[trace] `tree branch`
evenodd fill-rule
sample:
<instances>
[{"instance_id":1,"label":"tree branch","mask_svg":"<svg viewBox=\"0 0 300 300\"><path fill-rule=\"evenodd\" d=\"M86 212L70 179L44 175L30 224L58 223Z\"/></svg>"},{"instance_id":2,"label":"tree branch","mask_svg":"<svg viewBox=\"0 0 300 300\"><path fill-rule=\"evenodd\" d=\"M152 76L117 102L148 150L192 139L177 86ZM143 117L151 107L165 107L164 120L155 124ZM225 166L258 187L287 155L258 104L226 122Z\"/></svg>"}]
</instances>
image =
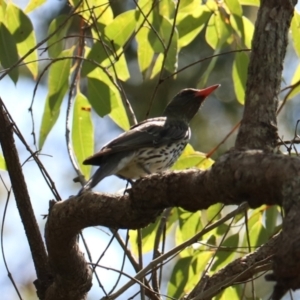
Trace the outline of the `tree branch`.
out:
<instances>
[{"instance_id":1,"label":"tree branch","mask_svg":"<svg viewBox=\"0 0 300 300\"><path fill-rule=\"evenodd\" d=\"M91 226L101 225L113 228L126 228L135 229L144 227L154 220L165 208L179 206L190 211L205 209L213 204L220 202L226 204L239 204L246 200L251 207L257 207L263 204L282 204L283 198L281 191L300 175L300 159L296 157L288 157L280 155L270 154L256 150L251 151L232 151L222 156L209 171L201 171L197 169L180 172L170 172L148 176L136 182L126 195L111 195L99 193L86 193L78 197L73 197L62 202L55 203L51 209L48 218L45 235L50 262L55 274L55 282L60 281L57 285L66 291L63 299L80 299L87 291L91 283L90 272L76 243L76 236L81 229ZM79 292L78 285L87 289L81 291L81 295L68 297L66 293L72 291ZM59 299L50 297L46 299ZM76 282L73 286L72 282Z\"/></svg>"},{"instance_id":2,"label":"tree branch","mask_svg":"<svg viewBox=\"0 0 300 300\"><path fill-rule=\"evenodd\" d=\"M252 49L248 71L248 77L246 91L244 114L236 142L236 148L257 149L262 149L266 151L273 151L278 140L276 112L277 110L277 95L280 89L282 75L283 63L288 43L288 33L293 13L296 0L262 0L258 13L252 45Z\"/></svg>"},{"instance_id":3,"label":"tree branch","mask_svg":"<svg viewBox=\"0 0 300 300\"><path fill-rule=\"evenodd\" d=\"M47 262L47 256L43 241L37 224L31 203L21 165L19 159L13 136L13 130L14 124L10 122L9 118L7 116L7 112L1 98L0 101L0 140L2 149L15 197L16 202L29 244L38 280L35 283L37 289L38 297L43 300L45 292L51 282L51 278Z\"/></svg>"}]
</instances>

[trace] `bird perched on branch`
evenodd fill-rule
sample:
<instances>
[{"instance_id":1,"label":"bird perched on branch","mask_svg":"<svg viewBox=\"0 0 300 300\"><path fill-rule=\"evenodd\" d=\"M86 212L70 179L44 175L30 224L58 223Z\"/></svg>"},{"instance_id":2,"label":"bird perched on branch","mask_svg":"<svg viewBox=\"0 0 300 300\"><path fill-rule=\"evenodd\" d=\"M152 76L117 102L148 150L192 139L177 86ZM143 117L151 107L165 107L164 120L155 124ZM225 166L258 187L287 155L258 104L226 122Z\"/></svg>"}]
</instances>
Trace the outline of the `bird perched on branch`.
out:
<instances>
[{"instance_id":1,"label":"bird perched on branch","mask_svg":"<svg viewBox=\"0 0 300 300\"><path fill-rule=\"evenodd\" d=\"M104 178L110 175L116 175L124 179L136 179L152 173L159 172L169 169L179 157L187 144L191 135L189 125L190 121L198 111L205 98L221 85L217 84L200 90L189 88L183 90L178 93L167 106L162 117L148 119L134 126L108 143L98 152L84 160L83 164L88 165L95 165L99 167L92 177L90 178L80 191L79 195L91 189L95 186Z\"/></svg>"}]
</instances>

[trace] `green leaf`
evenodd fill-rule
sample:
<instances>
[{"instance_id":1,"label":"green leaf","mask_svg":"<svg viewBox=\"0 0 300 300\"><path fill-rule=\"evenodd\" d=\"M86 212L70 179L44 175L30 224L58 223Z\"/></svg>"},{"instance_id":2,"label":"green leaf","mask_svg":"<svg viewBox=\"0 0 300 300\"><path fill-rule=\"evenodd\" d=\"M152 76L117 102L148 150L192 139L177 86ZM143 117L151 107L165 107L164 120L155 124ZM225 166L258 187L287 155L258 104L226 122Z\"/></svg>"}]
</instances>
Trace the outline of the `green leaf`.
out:
<instances>
[{"instance_id":1,"label":"green leaf","mask_svg":"<svg viewBox=\"0 0 300 300\"><path fill-rule=\"evenodd\" d=\"M294 11L294 15L291 22L291 31L292 35L293 43L294 48L299 58L300 56L300 41L299 37L300 31L300 15L295 9Z\"/></svg>"},{"instance_id":2,"label":"green leaf","mask_svg":"<svg viewBox=\"0 0 300 300\"><path fill-rule=\"evenodd\" d=\"M102 44L98 43L95 43L90 50L86 45L85 50L85 57L88 59L83 62L81 76L85 77L94 70L101 67L106 69L111 75L115 80L115 75L117 75L118 79L125 81L129 79L130 77L125 56L124 54L119 56L122 51L124 51L120 47L115 54L120 58L116 61L114 55L107 56L107 54L103 48Z\"/></svg>"},{"instance_id":3,"label":"green leaf","mask_svg":"<svg viewBox=\"0 0 300 300\"><path fill-rule=\"evenodd\" d=\"M237 300L241 299L241 297L237 290L238 287L230 287L232 286L228 287L223 291L221 295L219 295L214 299L217 300L225 300L229 299L234 300L236 299Z\"/></svg>"},{"instance_id":4,"label":"green leaf","mask_svg":"<svg viewBox=\"0 0 300 300\"><path fill-rule=\"evenodd\" d=\"M90 176L91 166L82 164L83 160L88 157L92 155L94 151L94 133L92 120L91 115L91 108L89 103L86 97L82 94L79 91L75 98L74 105L73 117L72 134L72 141L74 152L82 172L87 179Z\"/></svg>"},{"instance_id":5,"label":"green leaf","mask_svg":"<svg viewBox=\"0 0 300 300\"><path fill-rule=\"evenodd\" d=\"M243 12L240 2L239 4L239 0L225 0L225 2L231 13L232 14L236 16L240 16L241 17L243 13Z\"/></svg>"},{"instance_id":6,"label":"green leaf","mask_svg":"<svg viewBox=\"0 0 300 300\"><path fill-rule=\"evenodd\" d=\"M183 293L186 285L189 281L190 277L194 274L193 268L195 263L193 264L192 265L193 257L185 257L178 260L175 265L168 285L168 296L177 299L179 299Z\"/></svg>"},{"instance_id":7,"label":"green leaf","mask_svg":"<svg viewBox=\"0 0 300 300\"><path fill-rule=\"evenodd\" d=\"M98 68L92 72L88 74L88 99L93 108L99 116L103 117L108 114L113 121L120 127L125 130L128 130L130 126L128 118L119 92L115 85L111 81L108 76L105 72Z\"/></svg>"},{"instance_id":8,"label":"green leaf","mask_svg":"<svg viewBox=\"0 0 300 300\"><path fill-rule=\"evenodd\" d=\"M159 14L168 18L171 18L169 17L173 16L175 9L175 5L174 1L170 0L160 0L158 8L159 10Z\"/></svg>"},{"instance_id":9,"label":"green leaf","mask_svg":"<svg viewBox=\"0 0 300 300\"><path fill-rule=\"evenodd\" d=\"M219 11L215 11L215 13L211 15L210 19L209 19L206 31L206 35L205 36L207 43L214 49L220 49L225 42L231 37L231 28L223 19Z\"/></svg>"},{"instance_id":10,"label":"green leaf","mask_svg":"<svg viewBox=\"0 0 300 300\"><path fill-rule=\"evenodd\" d=\"M143 254L153 251L154 243L158 228L160 224L161 220L161 218L157 218L155 222L156 223L151 223L151 224L142 229L142 250ZM131 250L135 255L138 255L137 240L137 230L130 230L129 238L130 242ZM178 220L177 213L177 209L173 208L168 218L166 225L166 234L168 234L169 233L171 229L173 224Z\"/></svg>"},{"instance_id":11,"label":"green leaf","mask_svg":"<svg viewBox=\"0 0 300 300\"><path fill-rule=\"evenodd\" d=\"M198 9L201 11L203 7L207 6L205 5L200 5L199 7L199 1L195 0L181 0L179 3L178 15L177 17L178 21L180 19L180 15L181 13L188 14L194 14Z\"/></svg>"},{"instance_id":12,"label":"green leaf","mask_svg":"<svg viewBox=\"0 0 300 300\"><path fill-rule=\"evenodd\" d=\"M275 205L271 206L267 206L263 216L264 216L264 226L266 229L268 236L271 238L274 234L277 229L277 224L279 219L280 221L281 217L279 207Z\"/></svg>"},{"instance_id":13,"label":"green leaf","mask_svg":"<svg viewBox=\"0 0 300 300\"><path fill-rule=\"evenodd\" d=\"M176 229L176 233L175 238L176 245L178 245L189 239L199 231L203 227L201 221L201 212L192 213L179 208L178 211L178 215L179 225ZM189 256L193 254L193 249L191 248L187 248L182 251L181 250L180 256L183 257Z\"/></svg>"},{"instance_id":14,"label":"green leaf","mask_svg":"<svg viewBox=\"0 0 300 300\"><path fill-rule=\"evenodd\" d=\"M294 74L292 79L291 84L292 85L298 82L299 80L300 82L300 63L297 67L297 68ZM300 85L297 85L293 90L288 97L288 99L292 99L294 97L298 94L299 94L300 90Z\"/></svg>"},{"instance_id":15,"label":"green leaf","mask_svg":"<svg viewBox=\"0 0 300 300\"><path fill-rule=\"evenodd\" d=\"M87 1L75 0L70 0L69 2L71 6L75 7L76 6L78 7L76 11L77 14L83 17L88 24L92 25L95 19L97 22L98 28L96 28L102 32L103 28L107 25L111 23L113 20L113 14L110 3L106 0L91 0ZM79 6L77 5L80 4Z\"/></svg>"},{"instance_id":16,"label":"green leaf","mask_svg":"<svg viewBox=\"0 0 300 300\"><path fill-rule=\"evenodd\" d=\"M153 251L153 247L156 234L159 225L160 219L161 218L157 218L156 222L149 225L142 229L142 253L144 254ZM137 230L130 230L130 240L131 250L137 257L138 253L138 249Z\"/></svg>"},{"instance_id":17,"label":"green leaf","mask_svg":"<svg viewBox=\"0 0 300 300\"><path fill-rule=\"evenodd\" d=\"M260 5L260 0L240 0L241 5L257 6L258 8Z\"/></svg>"},{"instance_id":18,"label":"green leaf","mask_svg":"<svg viewBox=\"0 0 300 300\"><path fill-rule=\"evenodd\" d=\"M205 37L206 41L213 49L217 49L219 42L219 41L216 28L215 25L215 18L217 17L213 13L209 19L206 30Z\"/></svg>"},{"instance_id":19,"label":"green leaf","mask_svg":"<svg viewBox=\"0 0 300 300\"><path fill-rule=\"evenodd\" d=\"M33 49L36 45L36 40L32 24L28 16L19 8L10 2L9 2L7 6L6 13L6 23L9 30L13 36L16 42L19 56L21 57L25 55L29 52L31 52L24 60L28 69L31 73L34 79L36 79L38 72L37 49Z\"/></svg>"},{"instance_id":20,"label":"green leaf","mask_svg":"<svg viewBox=\"0 0 300 300\"><path fill-rule=\"evenodd\" d=\"M236 251L238 247L239 239L239 233L236 233L226 238L224 242L219 246L222 247L218 249L215 257L215 261L212 267L213 272L214 271L221 268L225 266L229 263L233 261L236 255Z\"/></svg>"},{"instance_id":21,"label":"green leaf","mask_svg":"<svg viewBox=\"0 0 300 300\"><path fill-rule=\"evenodd\" d=\"M4 155L0 155L0 169L3 170L7 170L7 168L5 160L3 156Z\"/></svg>"},{"instance_id":22,"label":"green leaf","mask_svg":"<svg viewBox=\"0 0 300 300\"><path fill-rule=\"evenodd\" d=\"M164 55L161 53L156 57L155 61L150 78L151 79L152 79L159 75L161 71L163 62Z\"/></svg>"},{"instance_id":23,"label":"green leaf","mask_svg":"<svg viewBox=\"0 0 300 300\"><path fill-rule=\"evenodd\" d=\"M135 20L136 11L134 10L130 10L125 12L118 15L110 24L105 27L104 31L107 38L111 41L113 41L113 44L116 46L115 49L119 49L119 48L124 46L125 42L126 43L133 33L136 25L136 18Z\"/></svg>"},{"instance_id":24,"label":"green leaf","mask_svg":"<svg viewBox=\"0 0 300 300\"><path fill-rule=\"evenodd\" d=\"M218 203L217 204L211 205L207 210L203 211L202 212L202 218L203 224L206 224L211 222L220 219L222 215L221 212L223 205L224 204Z\"/></svg>"},{"instance_id":25,"label":"green leaf","mask_svg":"<svg viewBox=\"0 0 300 300\"><path fill-rule=\"evenodd\" d=\"M28 14L30 12L34 10L46 2L46 0L30 0L25 9L24 8L24 12Z\"/></svg>"},{"instance_id":26,"label":"green leaf","mask_svg":"<svg viewBox=\"0 0 300 300\"><path fill-rule=\"evenodd\" d=\"M173 164L172 170L183 170L188 168L195 167L203 169L207 169L208 168L213 164L213 160L209 158L206 158L206 156L204 153L196 151L193 148L190 144L188 144L179 158L174 165Z\"/></svg>"},{"instance_id":27,"label":"green leaf","mask_svg":"<svg viewBox=\"0 0 300 300\"><path fill-rule=\"evenodd\" d=\"M180 9L179 12L179 18L181 19L178 23L177 27L179 38L178 42L179 48L180 48L184 47L188 45L195 39L205 26L208 20L211 15L211 13L206 6L202 5L200 7L195 10L188 13L183 14Z\"/></svg>"},{"instance_id":28,"label":"green leaf","mask_svg":"<svg viewBox=\"0 0 300 300\"><path fill-rule=\"evenodd\" d=\"M247 18L244 16L242 17L244 33L243 36L244 37L243 41L246 47L250 49L252 45L252 40L254 32L254 26L252 22Z\"/></svg>"},{"instance_id":29,"label":"green leaf","mask_svg":"<svg viewBox=\"0 0 300 300\"><path fill-rule=\"evenodd\" d=\"M242 104L244 104L245 92L246 85L247 75L249 60L248 55L243 52L238 52L240 53L236 53L235 58L233 65L232 74L233 81L235 93L238 101Z\"/></svg>"},{"instance_id":30,"label":"green leaf","mask_svg":"<svg viewBox=\"0 0 300 300\"><path fill-rule=\"evenodd\" d=\"M94 43L91 49L86 46L85 49L85 56L88 60L84 60L82 65L81 76L85 77L94 70L100 67L96 64L102 65L101 64L107 57L107 55L103 48L102 44L100 43Z\"/></svg>"},{"instance_id":31,"label":"green leaf","mask_svg":"<svg viewBox=\"0 0 300 300\"><path fill-rule=\"evenodd\" d=\"M65 44L64 36L65 37L71 24L71 20L69 16L65 15L60 15L52 21L49 27L48 31L48 35L50 35L54 32L56 31L56 33L49 38L47 42L48 48L48 53L50 57L55 58L62 52ZM60 25L66 22L63 26ZM60 28L58 31L56 29ZM67 21L65 20L70 19Z\"/></svg>"},{"instance_id":32,"label":"green leaf","mask_svg":"<svg viewBox=\"0 0 300 300\"><path fill-rule=\"evenodd\" d=\"M139 31L136 36L137 44L138 45L137 50L139 68L142 74L144 79L145 79L147 70L150 66L153 59L154 53L154 51L148 39L148 35L151 31L152 30L146 27L142 27Z\"/></svg>"},{"instance_id":33,"label":"green leaf","mask_svg":"<svg viewBox=\"0 0 300 300\"><path fill-rule=\"evenodd\" d=\"M210 62L204 73L203 73L199 82L198 86L206 86L207 82L208 79L210 75L214 68L218 58L219 57L215 56L210 60ZM220 48L218 48L214 51L213 55L219 54L220 52Z\"/></svg>"},{"instance_id":34,"label":"green leaf","mask_svg":"<svg viewBox=\"0 0 300 300\"><path fill-rule=\"evenodd\" d=\"M154 30L150 30L148 36L149 42L155 53L163 53L166 57L164 68L171 73L175 72L177 69L178 47L178 35L176 27L173 30L172 22L166 18L156 13L153 14L154 17L152 26L156 29ZM170 45L168 49L167 54L166 52L167 46L172 33L173 33Z\"/></svg>"},{"instance_id":35,"label":"green leaf","mask_svg":"<svg viewBox=\"0 0 300 300\"><path fill-rule=\"evenodd\" d=\"M253 251L258 247L260 246L268 240L268 234L265 227L263 225L263 218L264 206L249 212L250 216L249 218L248 216L248 223L249 235L250 245L249 245L247 236L245 235L242 245L244 247L248 247L250 246L252 251Z\"/></svg>"},{"instance_id":36,"label":"green leaf","mask_svg":"<svg viewBox=\"0 0 300 300\"><path fill-rule=\"evenodd\" d=\"M50 68L49 72L48 83L48 94L46 98L44 111L40 130L39 145L40 150L43 146L47 136L56 122L60 112L60 107L69 85L68 80L70 74L71 62L70 58L54 61ZM64 51L60 54L59 58L69 57L73 54L74 48L73 46L72 48Z\"/></svg>"},{"instance_id":37,"label":"green leaf","mask_svg":"<svg viewBox=\"0 0 300 300\"><path fill-rule=\"evenodd\" d=\"M0 22L0 61L4 69L9 68L15 64L18 60L18 56L17 49L14 38L13 37L4 24ZM11 70L8 74L15 84L18 80L19 74L18 68L16 67Z\"/></svg>"},{"instance_id":38,"label":"green leaf","mask_svg":"<svg viewBox=\"0 0 300 300\"><path fill-rule=\"evenodd\" d=\"M5 0L0 0L0 20L4 20L5 16L6 8L7 4L6 4Z\"/></svg>"}]
</instances>

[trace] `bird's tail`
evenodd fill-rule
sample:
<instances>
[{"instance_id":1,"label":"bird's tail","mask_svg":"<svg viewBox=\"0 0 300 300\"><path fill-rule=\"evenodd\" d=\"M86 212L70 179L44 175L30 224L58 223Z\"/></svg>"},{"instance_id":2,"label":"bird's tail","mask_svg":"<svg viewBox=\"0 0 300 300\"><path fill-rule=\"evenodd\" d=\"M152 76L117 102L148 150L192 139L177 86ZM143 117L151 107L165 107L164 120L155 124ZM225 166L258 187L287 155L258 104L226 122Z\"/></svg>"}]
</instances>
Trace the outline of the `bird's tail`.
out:
<instances>
[{"instance_id":1,"label":"bird's tail","mask_svg":"<svg viewBox=\"0 0 300 300\"><path fill-rule=\"evenodd\" d=\"M119 153L106 158L106 161L103 163L101 165L94 174L81 189L78 194L78 196L90 190L94 187L103 179L108 176L115 174L117 174L118 171L123 168L125 163L127 163L130 158L131 160L132 154L131 152L129 157L127 153L126 154L125 158L123 153Z\"/></svg>"},{"instance_id":2,"label":"bird's tail","mask_svg":"<svg viewBox=\"0 0 300 300\"><path fill-rule=\"evenodd\" d=\"M110 174L106 174L103 169L102 167L101 167L97 169L97 170L94 174L86 183L80 190L78 194L78 196L83 194L83 193L88 191L92 189L95 186L104 178L107 176L111 175Z\"/></svg>"}]
</instances>

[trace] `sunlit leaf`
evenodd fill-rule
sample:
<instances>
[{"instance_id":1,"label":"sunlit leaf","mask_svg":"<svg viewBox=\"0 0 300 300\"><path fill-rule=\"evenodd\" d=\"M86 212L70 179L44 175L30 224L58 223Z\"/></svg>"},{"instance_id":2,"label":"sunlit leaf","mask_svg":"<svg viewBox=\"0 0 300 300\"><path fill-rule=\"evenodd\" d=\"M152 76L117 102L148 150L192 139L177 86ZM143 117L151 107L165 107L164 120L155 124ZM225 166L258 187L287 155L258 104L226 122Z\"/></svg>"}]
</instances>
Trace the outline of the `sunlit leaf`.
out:
<instances>
[{"instance_id":1,"label":"sunlit leaf","mask_svg":"<svg viewBox=\"0 0 300 300\"><path fill-rule=\"evenodd\" d=\"M188 282L190 277L194 275L192 262L193 258L192 256L188 257L180 258L176 263L173 269L170 280L169 279L168 290L168 295L169 297L173 297L173 299L179 299L182 294L183 294L184 290L185 287Z\"/></svg>"},{"instance_id":2,"label":"sunlit leaf","mask_svg":"<svg viewBox=\"0 0 300 300\"><path fill-rule=\"evenodd\" d=\"M137 44L138 45L137 50L139 68L144 78L146 77L146 73L149 68L152 61L154 55L154 51L152 48L148 39L148 34L152 30L146 27L142 27L139 31L136 36Z\"/></svg>"},{"instance_id":3,"label":"sunlit leaf","mask_svg":"<svg viewBox=\"0 0 300 300\"><path fill-rule=\"evenodd\" d=\"M0 169L3 170L7 170L7 168L5 160L2 154L0 154Z\"/></svg>"},{"instance_id":4,"label":"sunlit leaf","mask_svg":"<svg viewBox=\"0 0 300 300\"><path fill-rule=\"evenodd\" d=\"M264 206L250 212L249 213L248 222L249 236L250 246L248 242L248 238L245 233L245 236L242 245L246 250L249 246L250 247L252 251L267 241L269 237L268 236L266 229L263 225L263 214L265 206Z\"/></svg>"},{"instance_id":5,"label":"sunlit leaf","mask_svg":"<svg viewBox=\"0 0 300 300\"><path fill-rule=\"evenodd\" d=\"M160 72L162 68L163 60L164 57L162 53L161 53L156 57L155 61L150 78L151 79L152 79L159 75Z\"/></svg>"},{"instance_id":6,"label":"sunlit leaf","mask_svg":"<svg viewBox=\"0 0 300 300\"><path fill-rule=\"evenodd\" d=\"M128 130L130 126L126 111L125 109L119 92L115 85L113 84L106 73L99 68L88 74L88 99L94 110L102 117L108 114L113 121L120 127L125 130Z\"/></svg>"},{"instance_id":7,"label":"sunlit leaf","mask_svg":"<svg viewBox=\"0 0 300 300\"><path fill-rule=\"evenodd\" d=\"M246 47L250 49L252 44L252 40L254 32L254 25L249 19L244 16L242 18L243 23L244 35L243 34L244 39L244 43Z\"/></svg>"},{"instance_id":8,"label":"sunlit leaf","mask_svg":"<svg viewBox=\"0 0 300 300\"><path fill-rule=\"evenodd\" d=\"M110 3L106 0L91 0L87 1L75 0L70 0L69 2L71 6L75 7L76 6L77 8L76 13L82 16L89 25L93 24L95 19L97 22L98 28L101 32L105 26L109 24L113 21L113 14L112 9Z\"/></svg>"},{"instance_id":9,"label":"sunlit leaf","mask_svg":"<svg viewBox=\"0 0 300 300\"><path fill-rule=\"evenodd\" d=\"M239 0L225 0L225 2L231 13L232 14L236 16L240 16L241 17L243 13L243 11Z\"/></svg>"},{"instance_id":10,"label":"sunlit leaf","mask_svg":"<svg viewBox=\"0 0 300 300\"><path fill-rule=\"evenodd\" d=\"M93 154L94 150L94 133L92 120L91 115L91 108L90 104L85 96L79 92L78 93L75 98L74 103L73 119L72 132L72 141L74 152L82 172L87 179L90 176L91 166L82 164L83 160Z\"/></svg>"},{"instance_id":11,"label":"sunlit leaf","mask_svg":"<svg viewBox=\"0 0 300 300\"><path fill-rule=\"evenodd\" d=\"M300 63L297 67L297 68L294 74L292 79L291 84L292 85L300 81ZM293 88L293 90L288 97L288 99L292 99L294 97L298 94L299 94L300 90L300 84L299 84Z\"/></svg>"},{"instance_id":12,"label":"sunlit leaf","mask_svg":"<svg viewBox=\"0 0 300 300\"><path fill-rule=\"evenodd\" d=\"M260 5L260 0L240 0L241 5L257 6L258 8Z\"/></svg>"},{"instance_id":13,"label":"sunlit leaf","mask_svg":"<svg viewBox=\"0 0 300 300\"><path fill-rule=\"evenodd\" d=\"M199 5L199 1L195 0L182 0L178 3L179 5L178 14L178 19L180 19L180 16L179 16L181 13L186 14L191 14L195 13L195 11L199 9L200 11L202 10L202 6L206 6L204 5Z\"/></svg>"},{"instance_id":14,"label":"sunlit leaf","mask_svg":"<svg viewBox=\"0 0 300 300\"><path fill-rule=\"evenodd\" d=\"M0 0L0 20L4 20L5 16L6 8L7 4L6 4L5 0Z\"/></svg>"},{"instance_id":15,"label":"sunlit leaf","mask_svg":"<svg viewBox=\"0 0 300 300\"><path fill-rule=\"evenodd\" d=\"M224 242L220 245L220 249L218 249L215 257L215 261L212 267L213 272L214 271L223 267L234 260L238 246L239 240L239 233L237 233L231 235L226 238Z\"/></svg>"},{"instance_id":16,"label":"sunlit leaf","mask_svg":"<svg viewBox=\"0 0 300 300\"><path fill-rule=\"evenodd\" d=\"M215 300L229 300L227 299L235 300L239 300L240 298L240 294L237 290L237 287L230 287L232 286L228 287L223 291L221 295L217 296Z\"/></svg>"},{"instance_id":17,"label":"sunlit leaf","mask_svg":"<svg viewBox=\"0 0 300 300\"><path fill-rule=\"evenodd\" d=\"M159 11L160 15L164 16L168 18L170 18L173 14L175 10L175 5L174 1L170 0L160 0L159 7Z\"/></svg>"},{"instance_id":18,"label":"sunlit leaf","mask_svg":"<svg viewBox=\"0 0 300 300\"><path fill-rule=\"evenodd\" d=\"M155 223L153 223L149 224L149 225L142 229L142 249L143 253L147 253L151 251L153 251L154 241L159 224L160 220L158 217ZM130 233L130 239L131 249L133 253L137 256L138 254L138 245L137 234L137 230L131 230Z\"/></svg>"},{"instance_id":19,"label":"sunlit leaf","mask_svg":"<svg viewBox=\"0 0 300 300\"><path fill-rule=\"evenodd\" d=\"M291 26L292 37L293 41L293 45L296 52L299 58L300 56L300 41L299 37L300 33L300 15L295 9L294 11L294 15L292 19Z\"/></svg>"},{"instance_id":20,"label":"sunlit leaf","mask_svg":"<svg viewBox=\"0 0 300 300\"><path fill-rule=\"evenodd\" d=\"M135 20L136 11L134 10L130 10L125 12L118 15L110 24L106 26L104 31L107 38L111 41L112 41L115 46L115 49L118 49L119 47L123 47L133 33L136 25L136 18Z\"/></svg>"},{"instance_id":21,"label":"sunlit leaf","mask_svg":"<svg viewBox=\"0 0 300 300\"><path fill-rule=\"evenodd\" d=\"M206 30L205 37L207 43L214 49L216 49L219 43L219 41L216 28L215 25L215 18L217 17L213 13L209 19Z\"/></svg>"},{"instance_id":22,"label":"sunlit leaf","mask_svg":"<svg viewBox=\"0 0 300 300\"><path fill-rule=\"evenodd\" d=\"M51 66L49 71L48 84L48 93L46 98L45 105L40 132L39 143L40 150L43 146L47 136L56 122L60 112L60 107L69 85L68 80L70 73L71 61L70 57L65 59L57 60ZM62 52L58 58L69 57L73 54L74 48L72 48Z\"/></svg>"},{"instance_id":23,"label":"sunlit leaf","mask_svg":"<svg viewBox=\"0 0 300 300\"><path fill-rule=\"evenodd\" d=\"M176 245L178 245L189 239L193 236L202 228L201 219L201 213L199 212L193 213L186 211L182 209L178 209L178 215L179 225L176 229L176 234L175 239ZM192 255L192 249L188 248L181 251L180 256L184 257Z\"/></svg>"},{"instance_id":24,"label":"sunlit leaf","mask_svg":"<svg viewBox=\"0 0 300 300\"><path fill-rule=\"evenodd\" d=\"M206 224L211 222L214 221L218 220L222 216L221 213L223 205L221 203L217 203L217 204L212 205L206 210L202 211L202 218L203 224Z\"/></svg>"},{"instance_id":25,"label":"sunlit leaf","mask_svg":"<svg viewBox=\"0 0 300 300\"><path fill-rule=\"evenodd\" d=\"M235 93L238 101L242 104L244 104L245 92L246 84L249 59L247 54L243 52L238 52L240 53L236 53L235 58L233 65L232 74L233 81Z\"/></svg>"},{"instance_id":26,"label":"sunlit leaf","mask_svg":"<svg viewBox=\"0 0 300 300\"><path fill-rule=\"evenodd\" d=\"M56 31L56 33L50 37L47 41L48 49L48 53L50 57L55 58L63 51L66 40L65 42L64 38L71 24L71 20L69 16L65 15L61 15L54 19L53 19L49 27L48 31L48 35L50 35L54 32ZM65 20L70 19L67 21ZM57 29L60 28L59 30Z\"/></svg>"},{"instance_id":27,"label":"sunlit leaf","mask_svg":"<svg viewBox=\"0 0 300 300\"><path fill-rule=\"evenodd\" d=\"M18 56L16 44L14 38L4 24L0 22L0 61L3 68L7 69L14 65L18 60ZM8 74L15 84L18 80L19 74L18 68L12 68Z\"/></svg>"},{"instance_id":28,"label":"sunlit leaf","mask_svg":"<svg viewBox=\"0 0 300 300\"><path fill-rule=\"evenodd\" d=\"M205 26L211 14L211 13L206 6L202 5L195 10L190 13L186 13L183 18L181 10L179 10L181 14L181 19L178 23L177 27L179 38L178 42L180 48L184 47L188 45L195 39Z\"/></svg>"},{"instance_id":29,"label":"sunlit leaf","mask_svg":"<svg viewBox=\"0 0 300 300\"><path fill-rule=\"evenodd\" d=\"M30 0L25 9L24 8L24 12L28 14L30 12L34 10L46 2L46 0Z\"/></svg>"},{"instance_id":30,"label":"sunlit leaf","mask_svg":"<svg viewBox=\"0 0 300 300\"><path fill-rule=\"evenodd\" d=\"M166 18L157 14L154 14L153 25L155 30L150 30L148 36L149 42L155 53L164 53L164 55L167 55L165 61L164 68L171 73L175 72L177 69L178 47L178 34L177 29L172 27L172 22ZM172 36L171 42L169 41Z\"/></svg>"},{"instance_id":31,"label":"sunlit leaf","mask_svg":"<svg viewBox=\"0 0 300 300\"><path fill-rule=\"evenodd\" d=\"M34 80L37 76L38 72L38 64L37 57L38 59L37 49L33 49L36 45L36 40L35 35L32 24L28 16L19 8L12 3L13 2L8 2L5 19L9 30L13 36L17 45L18 53L20 57L21 57L31 52L24 60L27 67L33 76Z\"/></svg>"},{"instance_id":32,"label":"sunlit leaf","mask_svg":"<svg viewBox=\"0 0 300 300\"><path fill-rule=\"evenodd\" d=\"M206 169L212 165L213 164L213 160L209 158L206 158L206 156L204 153L196 151L193 148L190 144L188 144L179 158L173 166L172 169L175 170L181 170L193 167L196 167L202 169Z\"/></svg>"},{"instance_id":33,"label":"sunlit leaf","mask_svg":"<svg viewBox=\"0 0 300 300\"><path fill-rule=\"evenodd\" d=\"M108 58L108 52L105 51L101 43L94 43L91 49L85 46L85 54L86 60L84 60L82 67L82 71L81 75L84 77L90 73L97 68L105 68L110 75L115 79L116 74L119 80L126 81L130 76L126 60L125 55L121 55L116 62L114 55L110 55ZM119 48L115 54L118 55L122 52L122 48Z\"/></svg>"},{"instance_id":34,"label":"sunlit leaf","mask_svg":"<svg viewBox=\"0 0 300 300\"><path fill-rule=\"evenodd\" d=\"M147 253L153 250L155 238L157 234L157 231L160 225L161 219L162 218L157 218L155 222L150 224L144 228L142 230L142 249L143 253ZM131 250L137 257L138 253L138 248L137 231L135 230L130 230L129 237L131 248ZM177 213L177 208L173 208L167 220L165 234L169 233L171 229L173 224L178 220Z\"/></svg>"},{"instance_id":35,"label":"sunlit leaf","mask_svg":"<svg viewBox=\"0 0 300 300\"><path fill-rule=\"evenodd\" d=\"M278 228L278 226L280 226L282 221L282 217L280 213L279 207L275 205L271 206L268 206L265 211L263 216L264 218L264 224L263 224L266 229L269 238L274 235Z\"/></svg>"}]
</instances>

